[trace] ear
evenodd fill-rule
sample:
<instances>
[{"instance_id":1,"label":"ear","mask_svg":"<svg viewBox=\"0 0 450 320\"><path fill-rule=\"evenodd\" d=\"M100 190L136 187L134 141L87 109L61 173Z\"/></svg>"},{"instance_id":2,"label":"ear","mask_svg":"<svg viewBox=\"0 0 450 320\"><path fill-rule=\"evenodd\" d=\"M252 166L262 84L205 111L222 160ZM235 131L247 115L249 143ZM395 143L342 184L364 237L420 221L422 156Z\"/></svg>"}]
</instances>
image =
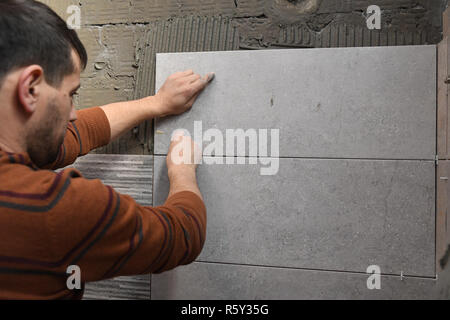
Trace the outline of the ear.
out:
<instances>
[{"instance_id":1,"label":"ear","mask_svg":"<svg viewBox=\"0 0 450 320\"><path fill-rule=\"evenodd\" d=\"M18 96L20 103L26 113L32 113L36 110L39 99L42 95L42 86L44 83L44 73L42 68L38 65L31 65L24 69L20 75L18 85Z\"/></svg>"}]
</instances>

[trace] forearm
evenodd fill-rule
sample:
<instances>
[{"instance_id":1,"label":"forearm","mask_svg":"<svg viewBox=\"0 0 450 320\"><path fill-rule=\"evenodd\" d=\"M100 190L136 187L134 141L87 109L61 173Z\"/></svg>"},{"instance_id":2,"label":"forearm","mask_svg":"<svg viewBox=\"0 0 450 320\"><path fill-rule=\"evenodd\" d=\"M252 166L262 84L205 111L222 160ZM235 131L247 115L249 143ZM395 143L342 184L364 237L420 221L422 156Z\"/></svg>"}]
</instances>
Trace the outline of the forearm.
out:
<instances>
[{"instance_id":1,"label":"forearm","mask_svg":"<svg viewBox=\"0 0 450 320\"><path fill-rule=\"evenodd\" d=\"M115 103L107 105L101 107L105 113L109 121L111 130L111 141L116 139L133 128L137 126L144 121L152 119L161 116L154 96L151 96L146 98L138 100Z\"/></svg>"},{"instance_id":2,"label":"forearm","mask_svg":"<svg viewBox=\"0 0 450 320\"><path fill-rule=\"evenodd\" d=\"M203 198L198 186L196 176L195 170L183 170L183 172L173 172L169 171L168 173L169 177L170 187L168 198L180 192L187 191L193 192L197 195L203 200Z\"/></svg>"}]
</instances>

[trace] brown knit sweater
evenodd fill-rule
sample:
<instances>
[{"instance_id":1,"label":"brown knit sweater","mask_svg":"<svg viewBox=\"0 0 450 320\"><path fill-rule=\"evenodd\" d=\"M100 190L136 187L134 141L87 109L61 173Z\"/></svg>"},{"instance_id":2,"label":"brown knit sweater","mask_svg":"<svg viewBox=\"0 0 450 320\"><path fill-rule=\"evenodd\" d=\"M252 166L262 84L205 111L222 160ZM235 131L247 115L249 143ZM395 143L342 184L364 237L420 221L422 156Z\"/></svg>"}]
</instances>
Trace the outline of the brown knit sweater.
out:
<instances>
[{"instance_id":1,"label":"brown knit sweater","mask_svg":"<svg viewBox=\"0 0 450 320\"><path fill-rule=\"evenodd\" d=\"M94 281L120 276L162 272L191 262L198 256L204 244L206 232L206 208L200 198L192 192L181 192L170 197L163 206L154 208L140 206L131 197L120 194L98 180L86 180L76 169L66 169L59 173L37 168L26 153L12 154L0 150L0 299L78 299L82 297L85 282ZM70 124L57 160L48 169L61 168L73 163L77 157L108 143L110 139L110 126L106 116L100 107L78 111L78 120ZM69 290L65 282L71 274L66 273L69 265L79 265L83 285L81 290Z\"/></svg>"}]
</instances>

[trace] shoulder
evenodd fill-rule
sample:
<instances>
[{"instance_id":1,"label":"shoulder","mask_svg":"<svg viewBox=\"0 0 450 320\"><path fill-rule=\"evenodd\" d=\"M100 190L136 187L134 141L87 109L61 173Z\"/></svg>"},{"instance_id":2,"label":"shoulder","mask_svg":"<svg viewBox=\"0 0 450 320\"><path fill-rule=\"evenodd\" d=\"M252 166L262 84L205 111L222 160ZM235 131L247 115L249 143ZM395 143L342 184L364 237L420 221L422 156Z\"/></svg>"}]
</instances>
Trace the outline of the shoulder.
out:
<instances>
[{"instance_id":1,"label":"shoulder","mask_svg":"<svg viewBox=\"0 0 450 320\"><path fill-rule=\"evenodd\" d=\"M64 208L64 210L81 206L98 205L105 202L108 202L112 192L111 188L104 185L98 180L86 180L78 170L71 168L66 169L55 172L50 170L37 170L23 165L9 164L5 164L0 167L0 204L4 204L12 208L22 209L36 212L47 212L57 208Z\"/></svg>"}]
</instances>

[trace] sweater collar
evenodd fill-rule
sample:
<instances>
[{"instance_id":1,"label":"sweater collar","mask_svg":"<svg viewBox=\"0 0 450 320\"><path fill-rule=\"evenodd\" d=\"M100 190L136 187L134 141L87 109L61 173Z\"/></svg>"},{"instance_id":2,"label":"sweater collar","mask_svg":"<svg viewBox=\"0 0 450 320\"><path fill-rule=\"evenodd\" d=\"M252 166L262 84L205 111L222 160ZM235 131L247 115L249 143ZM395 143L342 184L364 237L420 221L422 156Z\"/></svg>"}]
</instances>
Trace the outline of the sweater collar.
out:
<instances>
[{"instance_id":1,"label":"sweater collar","mask_svg":"<svg viewBox=\"0 0 450 320\"><path fill-rule=\"evenodd\" d=\"M20 164L28 166L34 169L39 169L31 160L27 152L19 153L13 153L7 152L3 150L0 147L0 164L10 163L11 164Z\"/></svg>"}]
</instances>

